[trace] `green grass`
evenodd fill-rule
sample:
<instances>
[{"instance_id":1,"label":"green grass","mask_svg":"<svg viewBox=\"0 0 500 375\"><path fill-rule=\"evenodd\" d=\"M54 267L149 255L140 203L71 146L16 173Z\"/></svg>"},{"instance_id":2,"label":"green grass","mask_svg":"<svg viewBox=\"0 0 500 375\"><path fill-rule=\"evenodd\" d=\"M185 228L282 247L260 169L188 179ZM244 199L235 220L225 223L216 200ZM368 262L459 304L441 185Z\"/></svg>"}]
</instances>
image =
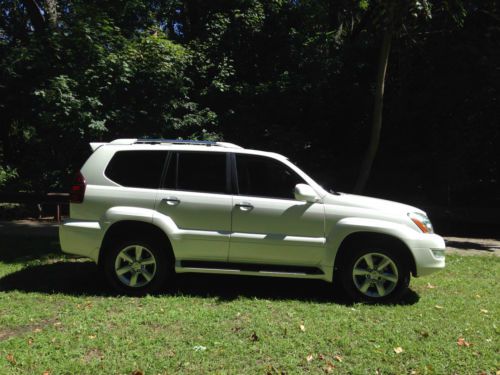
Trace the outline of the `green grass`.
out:
<instances>
[{"instance_id":1,"label":"green grass","mask_svg":"<svg viewBox=\"0 0 500 375\"><path fill-rule=\"evenodd\" d=\"M163 295L134 298L113 295L103 284L93 263L63 257L58 251L58 243L50 239L4 238L0 241L0 374L41 374L46 370L52 374L81 373L129 374L138 370L146 374L181 373L338 373L459 374L496 373L500 369L499 358L500 313L498 295L500 263L498 257L450 257L445 271L420 279L413 279L410 293L403 304L386 306L350 305L339 296L332 296L328 283L264 278L187 275L180 277L174 291ZM458 338L462 338L470 345L457 345ZM394 352L397 347L403 348L402 354Z\"/></svg>"}]
</instances>

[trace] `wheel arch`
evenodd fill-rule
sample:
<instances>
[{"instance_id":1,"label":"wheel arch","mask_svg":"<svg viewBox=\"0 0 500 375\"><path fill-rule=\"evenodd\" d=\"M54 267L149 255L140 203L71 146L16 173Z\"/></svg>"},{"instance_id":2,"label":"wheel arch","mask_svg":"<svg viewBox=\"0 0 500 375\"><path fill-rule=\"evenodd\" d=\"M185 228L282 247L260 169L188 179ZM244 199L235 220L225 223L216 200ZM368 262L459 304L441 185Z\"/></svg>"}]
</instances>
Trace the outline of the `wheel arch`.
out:
<instances>
[{"instance_id":1,"label":"wheel arch","mask_svg":"<svg viewBox=\"0 0 500 375\"><path fill-rule=\"evenodd\" d=\"M410 268L412 275L416 276L416 263L413 255L410 249L403 240L391 234L371 232L367 231L357 231L349 234L342 240L340 244L334 260L334 275L336 274L336 270L342 267L345 261L348 259L349 249L362 244L375 244L394 249L399 249L402 253Z\"/></svg>"},{"instance_id":2,"label":"wheel arch","mask_svg":"<svg viewBox=\"0 0 500 375\"><path fill-rule=\"evenodd\" d=\"M98 264L101 265L106 252L113 244L117 240L123 240L135 238L138 235L145 238L155 240L165 244L165 249L169 257L173 257L172 243L167 233L159 227L151 223L137 220L122 220L114 223L107 229L102 240L98 258Z\"/></svg>"}]
</instances>

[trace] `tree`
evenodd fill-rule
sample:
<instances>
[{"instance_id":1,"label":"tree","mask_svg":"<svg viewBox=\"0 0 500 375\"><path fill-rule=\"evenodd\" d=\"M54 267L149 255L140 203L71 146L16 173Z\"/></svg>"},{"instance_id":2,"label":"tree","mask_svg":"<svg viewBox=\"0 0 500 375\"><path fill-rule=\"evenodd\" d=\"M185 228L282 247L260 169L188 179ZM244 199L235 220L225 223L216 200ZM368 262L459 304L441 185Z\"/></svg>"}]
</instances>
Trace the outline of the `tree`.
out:
<instances>
[{"instance_id":1,"label":"tree","mask_svg":"<svg viewBox=\"0 0 500 375\"><path fill-rule=\"evenodd\" d=\"M392 41L395 35L399 34L405 27L405 19L409 17L418 18L419 16L426 20L430 19L431 15L430 11L431 7L429 0L409 0L405 1L397 0L385 0L371 6L376 7L374 22L381 35L381 40L375 89L371 131L369 143L360 168L360 172L354 190L355 192L360 193L365 189L379 145L382 126L383 104L386 78Z\"/></svg>"},{"instance_id":2,"label":"tree","mask_svg":"<svg viewBox=\"0 0 500 375\"><path fill-rule=\"evenodd\" d=\"M371 194L404 200L412 193L438 202L452 193L484 200L498 190L498 125L500 31L497 0L383 0L379 1L317 0L285 1L243 0L228 1L174 0L129 0L125 2L89 0L0 0L0 178L2 189L33 190L61 188L86 157L89 141L141 136L223 138L241 145L280 152L296 161L326 187L349 192L358 176L360 156L367 152L363 139L371 133L371 147L362 169L367 179L372 165ZM398 176L398 186L387 184L387 176ZM489 194L464 194L477 188ZM422 162L422 153L434 162Z\"/></svg>"},{"instance_id":3,"label":"tree","mask_svg":"<svg viewBox=\"0 0 500 375\"><path fill-rule=\"evenodd\" d=\"M192 99L196 94L187 72L194 63L192 51L167 37L142 1L130 2L129 8L134 9L133 15L128 14L120 7L88 1L71 1L70 7L66 1L47 0L42 2L25 0L1 2L0 11L6 16L0 25L0 114L1 118L0 163L3 182L18 177L16 189L39 190L60 188L86 157L89 141L97 139L108 140L119 137L216 137L215 114Z\"/></svg>"}]
</instances>

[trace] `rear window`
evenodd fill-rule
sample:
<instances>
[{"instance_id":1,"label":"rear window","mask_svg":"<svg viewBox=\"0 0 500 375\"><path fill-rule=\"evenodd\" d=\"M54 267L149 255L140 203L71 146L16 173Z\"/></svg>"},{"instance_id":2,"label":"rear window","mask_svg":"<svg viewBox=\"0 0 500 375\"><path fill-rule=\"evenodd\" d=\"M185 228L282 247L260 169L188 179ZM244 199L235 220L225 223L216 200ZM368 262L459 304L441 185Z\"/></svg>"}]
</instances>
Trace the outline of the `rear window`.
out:
<instances>
[{"instance_id":1,"label":"rear window","mask_svg":"<svg viewBox=\"0 0 500 375\"><path fill-rule=\"evenodd\" d=\"M167 155L167 151L117 151L109 163L105 171L105 175L111 180L123 186L129 187L157 189L160 185L160 181L165 161Z\"/></svg>"},{"instance_id":2,"label":"rear window","mask_svg":"<svg viewBox=\"0 0 500 375\"><path fill-rule=\"evenodd\" d=\"M210 152L178 152L173 154L170 160L165 180L165 189L171 189L211 193L221 193L223 194L227 192L226 165L226 153Z\"/></svg>"}]
</instances>

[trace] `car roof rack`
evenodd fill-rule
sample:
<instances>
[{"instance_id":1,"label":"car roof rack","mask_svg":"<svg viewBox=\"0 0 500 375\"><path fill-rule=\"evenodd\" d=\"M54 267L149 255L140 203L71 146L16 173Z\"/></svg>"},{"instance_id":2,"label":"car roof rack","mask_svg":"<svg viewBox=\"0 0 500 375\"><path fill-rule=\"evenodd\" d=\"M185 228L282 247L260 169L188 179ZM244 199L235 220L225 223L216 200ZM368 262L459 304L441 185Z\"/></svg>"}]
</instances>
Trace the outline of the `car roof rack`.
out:
<instances>
[{"instance_id":1,"label":"car roof rack","mask_svg":"<svg viewBox=\"0 0 500 375\"><path fill-rule=\"evenodd\" d=\"M171 139L154 138L156 139L148 138L140 138L133 143L138 144L173 144L192 145L196 145L213 146L231 148L243 148L233 143L223 142L210 141L196 140Z\"/></svg>"},{"instance_id":2,"label":"car roof rack","mask_svg":"<svg viewBox=\"0 0 500 375\"><path fill-rule=\"evenodd\" d=\"M172 139L152 138L153 139L147 138L139 138L141 139L137 139L134 143L139 144L160 144L164 143L173 144L187 144L198 145L215 146L217 142L211 141L189 140L176 139Z\"/></svg>"},{"instance_id":3,"label":"car roof rack","mask_svg":"<svg viewBox=\"0 0 500 375\"><path fill-rule=\"evenodd\" d=\"M123 138L121 139L116 139L110 142L91 142L90 144L92 151L96 151L99 147L110 144L111 145L125 145L142 144L144 145L149 144L153 145L158 144L167 144L190 145L196 145L213 146L227 148L235 148L242 149L242 147L232 143L225 142L205 141L193 140L171 139L164 139L142 138L138 139L134 138Z\"/></svg>"}]
</instances>

